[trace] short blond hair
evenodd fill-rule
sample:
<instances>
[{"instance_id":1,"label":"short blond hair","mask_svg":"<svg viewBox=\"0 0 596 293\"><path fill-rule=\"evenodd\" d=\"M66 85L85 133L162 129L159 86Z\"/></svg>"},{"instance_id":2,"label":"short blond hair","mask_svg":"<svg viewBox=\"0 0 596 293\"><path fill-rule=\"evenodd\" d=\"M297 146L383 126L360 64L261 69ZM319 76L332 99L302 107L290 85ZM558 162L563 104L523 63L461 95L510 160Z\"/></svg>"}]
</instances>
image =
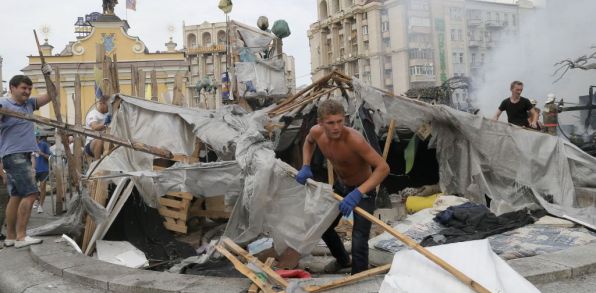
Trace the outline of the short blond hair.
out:
<instances>
[{"instance_id":1,"label":"short blond hair","mask_svg":"<svg viewBox=\"0 0 596 293\"><path fill-rule=\"evenodd\" d=\"M323 120L326 116L331 115L335 115L340 114L345 117L345 111L343 105L339 102L334 100L330 100L328 99L320 104L317 111L318 118L319 120Z\"/></svg>"}]
</instances>

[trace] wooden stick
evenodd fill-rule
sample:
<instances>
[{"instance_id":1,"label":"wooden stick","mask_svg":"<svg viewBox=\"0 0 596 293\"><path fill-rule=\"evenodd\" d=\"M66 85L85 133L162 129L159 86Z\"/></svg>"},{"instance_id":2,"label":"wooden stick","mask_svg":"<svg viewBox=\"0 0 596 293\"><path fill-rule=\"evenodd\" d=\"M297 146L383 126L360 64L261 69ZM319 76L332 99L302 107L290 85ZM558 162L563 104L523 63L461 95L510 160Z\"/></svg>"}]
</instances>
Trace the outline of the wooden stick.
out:
<instances>
[{"instance_id":1,"label":"wooden stick","mask_svg":"<svg viewBox=\"0 0 596 293\"><path fill-rule=\"evenodd\" d=\"M75 76L75 80L74 84L75 88L74 100L73 102L75 110L75 126L82 127L82 108L81 110L82 96L80 75L77 73ZM73 152L74 160L76 169L82 171L82 160L83 156L82 149L83 145L82 141L83 137L80 135L76 134L74 135Z\"/></svg>"},{"instance_id":2,"label":"wooden stick","mask_svg":"<svg viewBox=\"0 0 596 293\"><path fill-rule=\"evenodd\" d=\"M245 250L228 238L223 238L223 243L227 246L234 252L243 257L249 262L253 263L257 266L280 285L286 288L289 286L289 283L278 274L269 267L264 264L255 257L250 254Z\"/></svg>"},{"instance_id":3,"label":"wooden stick","mask_svg":"<svg viewBox=\"0 0 596 293\"><path fill-rule=\"evenodd\" d=\"M157 90L158 92L157 75L155 68L151 73L151 100L154 101L158 101L158 95Z\"/></svg>"},{"instance_id":4,"label":"wooden stick","mask_svg":"<svg viewBox=\"0 0 596 293\"><path fill-rule=\"evenodd\" d=\"M228 251L220 244L215 246L216 250L230 260L236 269L241 273L247 277L260 288L267 293L274 291L271 285L262 281L256 274L245 265Z\"/></svg>"},{"instance_id":5,"label":"wooden stick","mask_svg":"<svg viewBox=\"0 0 596 293\"><path fill-rule=\"evenodd\" d=\"M248 292L251 293L258 293L259 289L257 285L254 283L253 282L249 288L248 287ZM265 264L267 267L271 267L275 259L271 257L270 257L266 260Z\"/></svg>"},{"instance_id":6,"label":"wooden stick","mask_svg":"<svg viewBox=\"0 0 596 293\"><path fill-rule=\"evenodd\" d=\"M460 271L432 253L420 245L413 239L408 236L401 233L394 229L390 226L361 208L356 206L353 211L353 212L382 227L387 232L411 248L415 250L447 271L459 280L470 287L475 291L481 293L490 293L490 291L483 287L483 286L464 274ZM333 193L334 198L339 201L343 201L343 197L335 193ZM288 173L294 177L298 174L296 170L292 170ZM309 184L314 184L312 178L306 181Z\"/></svg>"},{"instance_id":7,"label":"wooden stick","mask_svg":"<svg viewBox=\"0 0 596 293\"><path fill-rule=\"evenodd\" d=\"M386 161L388 157L388 153L392 142L395 130L395 120L391 119L388 130L387 135L387 136L383 152L383 160ZM376 191L378 195L378 193L380 188L380 185L376 187Z\"/></svg>"},{"instance_id":8,"label":"wooden stick","mask_svg":"<svg viewBox=\"0 0 596 293\"><path fill-rule=\"evenodd\" d=\"M328 183L329 185L333 186L334 182L334 176L333 167L332 163L328 160L327 161L327 165Z\"/></svg>"},{"instance_id":9,"label":"wooden stick","mask_svg":"<svg viewBox=\"0 0 596 293\"><path fill-rule=\"evenodd\" d=\"M11 111L0 107L0 114L1 114L35 122L41 124L48 125L69 132L82 134L88 136L115 144L133 149L139 151L170 159L173 158L173 154L168 150L161 148L127 140L109 134L103 133L99 131L95 131L69 124L60 122L36 115L26 114L19 112ZM70 150L68 147L67 143L65 148L70 154Z\"/></svg>"},{"instance_id":10,"label":"wooden stick","mask_svg":"<svg viewBox=\"0 0 596 293\"><path fill-rule=\"evenodd\" d=\"M326 284L320 285L315 285L308 286L304 289L309 292L320 292L331 289L343 286L354 283L371 276L387 272L391 268L391 264L387 264L382 266L381 266L364 271L347 277L332 281Z\"/></svg>"}]
</instances>

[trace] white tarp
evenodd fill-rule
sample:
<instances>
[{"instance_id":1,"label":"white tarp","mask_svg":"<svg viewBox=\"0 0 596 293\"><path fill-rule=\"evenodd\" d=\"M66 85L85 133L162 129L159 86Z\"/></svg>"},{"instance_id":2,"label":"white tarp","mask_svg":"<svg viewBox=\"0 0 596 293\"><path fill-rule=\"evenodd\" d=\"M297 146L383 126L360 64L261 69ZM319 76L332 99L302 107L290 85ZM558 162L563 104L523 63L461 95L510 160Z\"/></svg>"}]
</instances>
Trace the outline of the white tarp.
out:
<instances>
[{"instance_id":1,"label":"white tarp","mask_svg":"<svg viewBox=\"0 0 596 293\"><path fill-rule=\"evenodd\" d=\"M477 240L443 245L426 248L431 252L451 265L473 280L480 284L491 292L508 293L518 292L523 293L540 292L534 286L515 271L503 260L493 252L487 240ZM404 250L395 254L391 269L384 279L379 292L384 293L411 292L423 293L452 292L464 293L468 292L473 293L472 289L436 264L414 250Z\"/></svg>"}]
</instances>

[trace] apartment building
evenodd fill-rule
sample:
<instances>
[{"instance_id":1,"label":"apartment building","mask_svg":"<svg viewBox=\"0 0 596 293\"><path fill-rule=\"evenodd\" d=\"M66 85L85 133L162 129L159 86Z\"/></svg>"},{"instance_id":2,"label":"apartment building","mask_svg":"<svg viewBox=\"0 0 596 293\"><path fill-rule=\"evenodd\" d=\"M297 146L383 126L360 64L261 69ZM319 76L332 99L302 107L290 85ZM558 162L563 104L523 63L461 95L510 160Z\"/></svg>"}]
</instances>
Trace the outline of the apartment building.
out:
<instances>
[{"instance_id":1,"label":"apartment building","mask_svg":"<svg viewBox=\"0 0 596 293\"><path fill-rule=\"evenodd\" d=\"M518 32L520 10L533 8L532 2L527 0L519 1L515 4L500 3L475 0L387 0L383 1L359 0L317 0L318 21L312 24L308 32L311 54L311 72L315 80L336 69L357 77L373 86L397 93L405 93L408 89L440 85L449 78L456 76L474 76L480 74L480 69L489 56L490 51L497 47L504 36ZM464 92L460 98L466 98Z\"/></svg>"}]
</instances>

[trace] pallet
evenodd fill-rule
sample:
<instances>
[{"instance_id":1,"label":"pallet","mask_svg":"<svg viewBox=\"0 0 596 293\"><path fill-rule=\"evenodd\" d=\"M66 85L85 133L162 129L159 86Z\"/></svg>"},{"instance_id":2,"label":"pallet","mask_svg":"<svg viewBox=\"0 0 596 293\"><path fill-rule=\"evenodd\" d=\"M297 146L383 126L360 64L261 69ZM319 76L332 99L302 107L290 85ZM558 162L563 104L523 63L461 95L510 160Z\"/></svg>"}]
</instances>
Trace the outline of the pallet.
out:
<instances>
[{"instance_id":1,"label":"pallet","mask_svg":"<svg viewBox=\"0 0 596 293\"><path fill-rule=\"evenodd\" d=\"M186 234L188 230L186 223L189 213L190 203L193 197L189 192L170 192L159 199L160 206L159 213L165 218L164 224L165 228L172 231L184 234Z\"/></svg>"},{"instance_id":2,"label":"pallet","mask_svg":"<svg viewBox=\"0 0 596 293\"><path fill-rule=\"evenodd\" d=\"M189 212L191 218L194 217L203 217L213 219L229 219L232 212L226 211L225 200L225 195L221 195L217 196L197 199L192 205Z\"/></svg>"}]
</instances>

